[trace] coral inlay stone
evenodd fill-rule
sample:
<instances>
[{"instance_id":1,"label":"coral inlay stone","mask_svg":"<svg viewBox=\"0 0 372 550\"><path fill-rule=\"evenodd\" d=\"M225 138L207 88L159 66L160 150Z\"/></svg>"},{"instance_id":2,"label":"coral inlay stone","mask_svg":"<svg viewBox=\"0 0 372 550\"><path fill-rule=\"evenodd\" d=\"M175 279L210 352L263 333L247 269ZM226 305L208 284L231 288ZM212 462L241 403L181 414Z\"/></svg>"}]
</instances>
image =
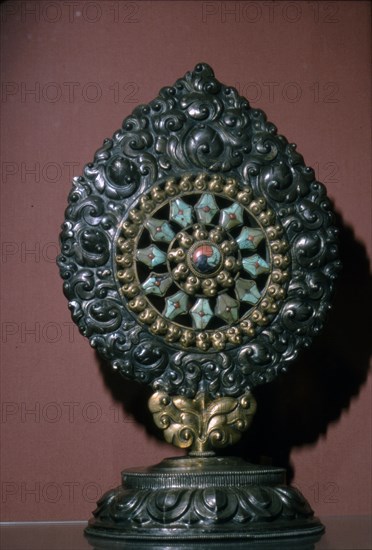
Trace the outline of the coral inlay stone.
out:
<instances>
[{"instance_id":1,"label":"coral inlay stone","mask_svg":"<svg viewBox=\"0 0 372 550\"><path fill-rule=\"evenodd\" d=\"M201 276L208 276L217 271L222 262L222 256L220 250L214 243L204 242L198 244L190 250L189 261L190 266L195 273Z\"/></svg>"}]
</instances>

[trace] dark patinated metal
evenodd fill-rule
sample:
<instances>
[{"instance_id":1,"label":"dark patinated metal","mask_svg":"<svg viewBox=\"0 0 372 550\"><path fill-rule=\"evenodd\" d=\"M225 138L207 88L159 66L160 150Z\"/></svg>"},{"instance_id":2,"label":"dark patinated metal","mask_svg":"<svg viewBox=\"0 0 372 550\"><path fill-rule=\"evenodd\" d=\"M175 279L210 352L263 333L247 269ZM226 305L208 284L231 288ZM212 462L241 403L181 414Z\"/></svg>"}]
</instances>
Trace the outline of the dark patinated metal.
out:
<instances>
[{"instance_id":1,"label":"dark patinated metal","mask_svg":"<svg viewBox=\"0 0 372 550\"><path fill-rule=\"evenodd\" d=\"M194 457L154 468L150 471L124 473L123 486L103 496L87 531L92 534L123 538L263 538L314 534L323 530L304 498L295 490L285 485L282 469L261 470L254 466L211 457L214 448L235 442L248 426L256 406L250 390L257 385L271 381L290 364L322 328L339 266L336 229L324 186L315 179L314 171L305 165L294 144L289 144L260 110L251 108L235 89L217 81L210 66L201 63L147 105L138 106L111 139L106 139L81 177L75 177L61 237L62 252L58 261L72 315L81 332L120 375L150 385L155 392L149 404L157 424L164 430L167 441L191 450Z\"/></svg>"},{"instance_id":2,"label":"dark patinated metal","mask_svg":"<svg viewBox=\"0 0 372 550\"><path fill-rule=\"evenodd\" d=\"M206 457L169 459L148 469L123 471L123 485L103 496L86 531L90 534L146 540L166 539L170 540L219 539L254 539L283 538L295 536L301 531L302 535L313 535L323 530L309 505L299 491L285 484L285 470L279 468L254 466L236 458Z\"/></svg>"}]
</instances>

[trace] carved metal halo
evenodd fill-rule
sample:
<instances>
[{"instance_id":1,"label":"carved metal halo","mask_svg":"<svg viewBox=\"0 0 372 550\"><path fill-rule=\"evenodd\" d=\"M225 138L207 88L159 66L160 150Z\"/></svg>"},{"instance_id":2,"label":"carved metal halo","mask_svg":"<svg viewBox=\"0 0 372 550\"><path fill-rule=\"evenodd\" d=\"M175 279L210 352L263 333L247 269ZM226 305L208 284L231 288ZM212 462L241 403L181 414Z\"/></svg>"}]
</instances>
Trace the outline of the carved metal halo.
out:
<instances>
[{"instance_id":1,"label":"carved metal halo","mask_svg":"<svg viewBox=\"0 0 372 550\"><path fill-rule=\"evenodd\" d=\"M111 139L106 139L91 163L85 167L83 176L74 179L61 237L62 252L58 261L73 319L91 343L122 375L148 384L171 395L194 397L201 389L213 397L224 395L239 396L246 389L271 380L295 359L300 349L308 345L321 328L330 303L335 278L339 269L336 231L329 202L323 185L316 181L313 170L305 165L295 146L277 133L274 125L268 122L263 111L251 108L235 89L218 82L208 64L200 64L172 86L161 89L159 96L148 104L138 106ZM170 190L187 175L191 175L195 182L200 178L219 178L236 182L238 193L251 193L252 201L263 202L266 211L272 211L275 219L272 225L283 231L277 239L290 247L288 251L278 250L279 254L288 258L290 264L282 269L288 274L283 296L273 302L279 308L268 315L269 323L254 323L249 308L247 320L253 324L254 333L243 335L241 343L226 340L220 352L214 342L206 351L191 340L189 349L163 334L154 334L149 325L139 319L140 312L134 312L125 306L131 300L120 291L124 284L117 273L132 265L117 267L116 258L121 237L127 241L121 254L133 259L129 240L121 234L127 222L132 224L139 205L154 193ZM270 266L270 274L262 286L257 309L264 310L264 301L271 296L269 291L275 267L273 247L267 226L260 222L261 211L251 216L265 232L265 244L271 255L262 257ZM164 272L168 269L173 273L179 264L169 254L178 250L182 231L191 238L196 230L189 226L173 228L175 235L168 248ZM217 242L221 261L207 278L193 273L202 282L216 279L228 255ZM195 262L196 272L206 260L191 257L190 248L184 248L187 269ZM208 234L199 241L211 244L210 227L206 222L200 229ZM180 278L177 289L186 293L186 284L193 283ZM143 292L144 280L140 279L142 299L154 296ZM239 250L233 258L238 264L244 258ZM181 198L188 204L186 188ZM227 240L236 238L227 230ZM177 197L166 195L169 203ZM137 251L147 248L140 243Z\"/></svg>"},{"instance_id":2,"label":"carved metal halo","mask_svg":"<svg viewBox=\"0 0 372 550\"><path fill-rule=\"evenodd\" d=\"M254 199L250 189L240 190L236 180L219 175L189 174L176 178L171 178L142 195L123 220L117 241L116 274L126 306L142 324L147 325L152 333L179 347L213 352L241 344L254 336L257 327L267 325L278 310L280 302L284 297L290 259L287 253L289 246L274 213L263 198Z\"/></svg>"}]
</instances>

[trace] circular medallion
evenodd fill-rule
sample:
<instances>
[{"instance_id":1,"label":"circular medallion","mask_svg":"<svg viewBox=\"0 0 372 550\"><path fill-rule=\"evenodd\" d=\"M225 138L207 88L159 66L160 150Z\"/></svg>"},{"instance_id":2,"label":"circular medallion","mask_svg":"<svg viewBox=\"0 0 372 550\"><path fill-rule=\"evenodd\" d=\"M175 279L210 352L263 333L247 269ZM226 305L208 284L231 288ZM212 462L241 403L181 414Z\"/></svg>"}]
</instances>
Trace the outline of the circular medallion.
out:
<instances>
[{"instance_id":1,"label":"circular medallion","mask_svg":"<svg viewBox=\"0 0 372 550\"><path fill-rule=\"evenodd\" d=\"M146 194L141 196L122 222L122 230L117 239L117 275L125 305L139 322L149 327L150 332L183 349L193 348L211 352L240 345L255 336L257 328L268 324L277 311L280 301L284 298L289 265L288 244L283 235L283 230L263 198L254 199L250 190L240 191L236 180L218 175L211 176L204 173L173 178L157 184Z\"/></svg>"},{"instance_id":2,"label":"circular medallion","mask_svg":"<svg viewBox=\"0 0 372 550\"><path fill-rule=\"evenodd\" d=\"M222 260L222 255L218 246L212 242L208 241L205 241L200 243L196 243L192 248L187 255L187 265L194 274L200 277L205 278L215 274L220 271Z\"/></svg>"}]
</instances>

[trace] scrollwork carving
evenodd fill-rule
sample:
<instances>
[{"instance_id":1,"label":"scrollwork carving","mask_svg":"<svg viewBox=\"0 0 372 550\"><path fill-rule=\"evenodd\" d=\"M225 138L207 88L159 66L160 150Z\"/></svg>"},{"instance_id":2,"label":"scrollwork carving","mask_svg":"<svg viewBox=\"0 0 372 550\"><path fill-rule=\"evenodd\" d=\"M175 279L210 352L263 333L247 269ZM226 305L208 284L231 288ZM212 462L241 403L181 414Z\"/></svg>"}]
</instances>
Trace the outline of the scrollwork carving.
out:
<instances>
[{"instance_id":1,"label":"scrollwork carving","mask_svg":"<svg viewBox=\"0 0 372 550\"><path fill-rule=\"evenodd\" d=\"M80 330L123 376L151 384L155 390L193 398L201 391L207 390L211 397L236 396L258 384L270 381L287 367L321 329L330 303L335 279L340 267L337 248L337 235L324 186L315 180L314 171L306 166L295 145L287 142L259 109L255 109L233 88L218 82L208 64L199 64L172 86L164 87L156 98L147 105L140 105L124 120L121 128L96 151L93 161L86 165L83 176L74 179L61 236L61 254L58 261L72 315ZM251 317L241 320L239 332L232 321L226 330L194 335L187 327L183 332L174 324L164 325L164 320L153 319L153 313L143 305L131 278L130 251L123 250L122 282L132 287L122 287L115 264L118 239L124 223L132 224L137 211L135 207L142 200L144 211L165 192L170 201L178 196L177 180L189 173L201 186L197 174L216 179L212 193L219 193L218 176L238 182L234 201L246 207L252 204L252 214L265 229L270 248L271 279L265 295ZM179 285L196 296L216 300L221 288L234 288L235 273L239 271L241 258L226 245L219 250L225 263L219 274L203 279L191 271L183 278L191 263L170 261L172 270L178 270ZM135 315L124 303L122 289L128 288L128 300L134 300ZM209 303L221 314L236 303ZM179 243L185 243L192 236L191 231L182 236L179 227ZM188 193L191 180L183 183L182 193ZM179 346L190 349L187 353L180 352ZM179 245L187 257L189 249ZM277 272L277 256L282 256Z\"/></svg>"}]
</instances>

